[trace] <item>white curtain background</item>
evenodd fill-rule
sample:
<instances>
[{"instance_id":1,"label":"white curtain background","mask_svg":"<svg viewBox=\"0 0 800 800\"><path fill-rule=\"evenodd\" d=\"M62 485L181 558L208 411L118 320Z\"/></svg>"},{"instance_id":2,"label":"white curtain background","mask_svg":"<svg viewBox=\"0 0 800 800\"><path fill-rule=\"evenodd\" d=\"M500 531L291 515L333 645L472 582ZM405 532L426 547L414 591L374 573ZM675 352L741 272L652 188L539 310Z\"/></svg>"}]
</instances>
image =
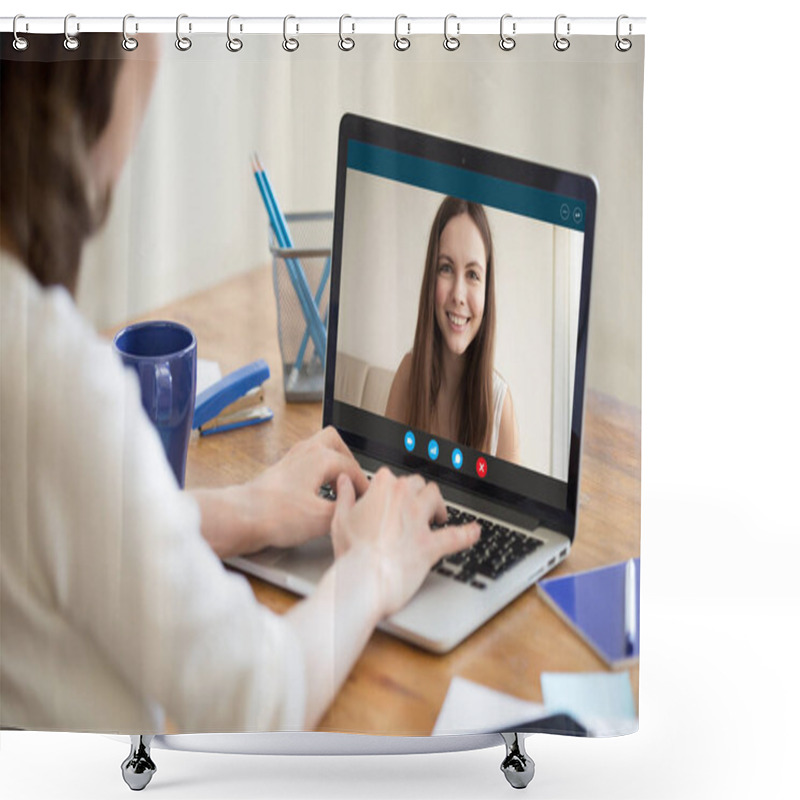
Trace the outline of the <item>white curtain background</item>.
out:
<instances>
[{"instance_id":1,"label":"white curtain background","mask_svg":"<svg viewBox=\"0 0 800 800\"><path fill-rule=\"evenodd\" d=\"M587 385L639 407L641 394L641 110L644 46L620 54L609 36L581 36L566 53L555 52L550 35L520 37L514 51L501 52L495 35L465 37L457 52L445 52L439 36L417 36L408 51L396 52L391 35L361 35L352 52L339 51L337 35L305 36L297 52L285 53L279 35L248 36L240 53L227 52L224 35L197 36L190 51L177 52L171 35L162 36L161 65L142 132L116 193L107 227L86 249L78 292L79 306L100 329L115 327L135 315L213 285L241 271L270 266L267 220L250 168L250 152L259 151L284 212L333 209L338 125L343 112L352 112L595 177L599 186Z\"/></svg>"}]
</instances>

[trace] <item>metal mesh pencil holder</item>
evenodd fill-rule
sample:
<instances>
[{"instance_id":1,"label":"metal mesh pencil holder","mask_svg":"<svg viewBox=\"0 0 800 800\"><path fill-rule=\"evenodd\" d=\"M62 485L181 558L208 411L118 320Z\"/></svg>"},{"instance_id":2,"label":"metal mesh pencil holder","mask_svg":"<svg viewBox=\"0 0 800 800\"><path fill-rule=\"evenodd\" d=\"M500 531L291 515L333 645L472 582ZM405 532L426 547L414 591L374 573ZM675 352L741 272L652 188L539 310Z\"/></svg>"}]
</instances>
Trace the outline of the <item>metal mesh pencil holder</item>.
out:
<instances>
[{"instance_id":1,"label":"metal mesh pencil holder","mask_svg":"<svg viewBox=\"0 0 800 800\"><path fill-rule=\"evenodd\" d=\"M302 305L298 290L298 280L305 280L313 300L314 308L327 332L331 249L333 234L333 212L289 213L285 217L294 247L282 248L278 246L274 233L270 228L270 251L273 257L273 280L278 312L278 330L283 370L284 393L287 402L318 402L323 400L325 368L325 352L319 352L310 330L307 314Z\"/></svg>"}]
</instances>

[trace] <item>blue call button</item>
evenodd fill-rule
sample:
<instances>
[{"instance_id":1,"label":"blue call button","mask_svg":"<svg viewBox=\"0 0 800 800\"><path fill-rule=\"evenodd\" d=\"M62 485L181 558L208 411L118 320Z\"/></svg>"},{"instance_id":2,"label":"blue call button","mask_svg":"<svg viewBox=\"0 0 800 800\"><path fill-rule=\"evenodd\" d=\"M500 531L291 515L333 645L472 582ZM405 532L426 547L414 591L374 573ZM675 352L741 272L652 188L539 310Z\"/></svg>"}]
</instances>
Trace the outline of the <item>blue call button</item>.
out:
<instances>
[{"instance_id":1,"label":"blue call button","mask_svg":"<svg viewBox=\"0 0 800 800\"><path fill-rule=\"evenodd\" d=\"M407 431L404 438L404 444L407 451L412 452L415 446L415 437L412 431Z\"/></svg>"},{"instance_id":2,"label":"blue call button","mask_svg":"<svg viewBox=\"0 0 800 800\"><path fill-rule=\"evenodd\" d=\"M437 441L432 439L428 444L428 454L431 460L437 460L439 453L439 446Z\"/></svg>"},{"instance_id":3,"label":"blue call button","mask_svg":"<svg viewBox=\"0 0 800 800\"><path fill-rule=\"evenodd\" d=\"M463 455L459 448L455 448L452 452L451 458L453 467L457 469L461 469L463 462Z\"/></svg>"}]
</instances>

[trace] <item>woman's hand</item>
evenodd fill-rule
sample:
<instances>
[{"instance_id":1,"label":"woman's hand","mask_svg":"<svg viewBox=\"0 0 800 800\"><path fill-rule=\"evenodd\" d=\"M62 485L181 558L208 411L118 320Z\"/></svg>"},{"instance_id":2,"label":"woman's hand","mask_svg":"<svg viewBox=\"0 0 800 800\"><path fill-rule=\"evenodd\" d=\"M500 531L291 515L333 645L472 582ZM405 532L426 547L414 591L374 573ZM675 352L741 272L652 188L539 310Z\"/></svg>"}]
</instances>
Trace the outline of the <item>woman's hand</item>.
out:
<instances>
[{"instance_id":1,"label":"woman's hand","mask_svg":"<svg viewBox=\"0 0 800 800\"><path fill-rule=\"evenodd\" d=\"M337 501L331 529L334 551L337 559L349 552L358 549L371 570L375 570L379 592L379 608L381 616L386 616L398 610L413 596L434 564L443 556L472 546L480 536L480 526L476 523L431 530L431 522L445 523L447 516L446 508L438 487L417 475L397 479L387 468L382 468L375 476L363 497L356 503L356 489L347 473L340 474L337 483Z\"/></svg>"},{"instance_id":2,"label":"woman's hand","mask_svg":"<svg viewBox=\"0 0 800 800\"><path fill-rule=\"evenodd\" d=\"M251 553L268 546L291 547L329 532L335 507L334 503L319 496L319 487L326 483L334 484L340 475L346 475L359 496L366 491L369 481L334 427L328 427L315 435L297 444L281 459L249 483L220 490L200 490L193 493L201 509L203 535L220 558Z\"/></svg>"},{"instance_id":3,"label":"woman's hand","mask_svg":"<svg viewBox=\"0 0 800 800\"><path fill-rule=\"evenodd\" d=\"M331 530L336 558L311 596L294 606L284 617L296 636L304 654L306 690L306 728L313 729L342 685L377 624L381 619L402 607L418 589L433 564L443 555L470 547L478 538L481 528L476 524L430 530L431 521L446 522L446 508L438 488L418 476L398 479L385 467L377 473L362 498L356 502L356 490L348 471L342 471L337 482L337 499Z\"/></svg>"},{"instance_id":4,"label":"woman's hand","mask_svg":"<svg viewBox=\"0 0 800 800\"><path fill-rule=\"evenodd\" d=\"M257 527L263 531L261 547L268 545L290 547L329 533L335 508L334 503L319 496L319 488L326 483L335 485L339 475L347 475L359 496L367 490L369 482L359 465L335 429L329 426L310 438L297 444L278 462L266 470L248 485L251 493L252 514L256 521L263 521Z\"/></svg>"}]
</instances>

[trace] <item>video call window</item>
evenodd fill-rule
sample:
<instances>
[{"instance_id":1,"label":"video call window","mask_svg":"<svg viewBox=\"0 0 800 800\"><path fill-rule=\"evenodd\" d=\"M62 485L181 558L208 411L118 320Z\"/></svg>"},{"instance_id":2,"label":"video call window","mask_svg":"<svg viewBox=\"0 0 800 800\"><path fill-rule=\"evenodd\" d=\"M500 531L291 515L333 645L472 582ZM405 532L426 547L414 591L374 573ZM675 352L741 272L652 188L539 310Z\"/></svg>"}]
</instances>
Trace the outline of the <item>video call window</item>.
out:
<instances>
[{"instance_id":1,"label":"video call window","mask_svg":"<svg viewBox=\"0 0 800 800\"><path fill-rule=\"evenodd\" d=\"M583 248L582 205L572 199L353 141L348 153L341 264L334 399L448 442L464 446L561 481L567 481ZM424 426L412 425L408 416L414 407L419 421L421 406ZM425 405L425 395L436 399Z\"/></svg>"}]
</instances>

